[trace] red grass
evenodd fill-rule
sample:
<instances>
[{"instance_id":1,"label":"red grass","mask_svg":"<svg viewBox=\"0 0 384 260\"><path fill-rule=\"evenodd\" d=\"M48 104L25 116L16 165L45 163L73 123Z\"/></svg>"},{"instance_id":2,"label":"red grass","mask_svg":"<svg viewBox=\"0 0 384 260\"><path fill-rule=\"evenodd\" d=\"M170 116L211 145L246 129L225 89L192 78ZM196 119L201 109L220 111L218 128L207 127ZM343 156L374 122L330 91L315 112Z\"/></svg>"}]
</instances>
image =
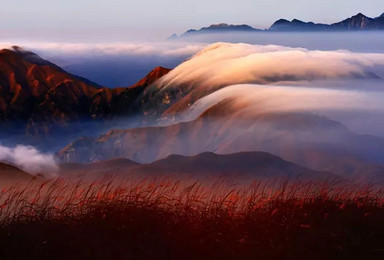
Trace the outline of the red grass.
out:
<instances>
[{"instance_id":1,"label":"red grass","mask_svg":"<svg viewBox=\"0 0 384 260\"><path fill-rule=\"evenodd\" d=\"M339 184L321 183L257 182L250 185L231 185L223 181L205 183L167 179L147 180L122 182L110 181L90 184L70 183L60 180L41 184L37 183L23 187L4 189L0 196L0 227L1 259L29 258L94 259L267 259L314 259L340 257L355 257L374 258L384 256L384 196L383 189Z\"/></svg>"}]
</instances>

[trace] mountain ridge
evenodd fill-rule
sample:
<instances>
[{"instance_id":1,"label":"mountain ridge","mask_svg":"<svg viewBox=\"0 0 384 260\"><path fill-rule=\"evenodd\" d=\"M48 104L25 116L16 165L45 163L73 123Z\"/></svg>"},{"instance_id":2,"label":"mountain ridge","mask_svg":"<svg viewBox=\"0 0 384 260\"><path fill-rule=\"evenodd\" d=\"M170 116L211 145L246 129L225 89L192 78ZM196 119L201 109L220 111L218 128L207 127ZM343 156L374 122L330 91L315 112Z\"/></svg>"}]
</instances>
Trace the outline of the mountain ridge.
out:
<instances>
[{"instance_id":1,"label":"mountain ridge","mask_svg":"<svg viewBox=\"0 0 384 260\"><path fill-rule=\"evenodd\" d=\"M87 164L62 164L60 173L62 177L76 178L78 177L91 180L111 175L122 177L126 176L151 177L163 176L168 177L172 176L181 177L186 175L195 178L202 178L205 180L210 177L235 177L237 181L251 178L273 178L302 179L321 180L340 179L337 176L329 172L324 172L316 171L288 161L269 153L255 151L251 152L243 152L228 154L218 154L210 152L205 152L190 156L176 155L177 154L170 155L163 159L147 164L138 164L128 159L115 159Z\"/></svg>"},{"instance_id":2,"label":"mountain ridge","mask_svg":"<svg viewBox=\"0 0 384 260\"><path fill-rule=\"evenodd\" d=\"M34 176L29 174L14 166L10 164L2 162L0 162L0 181L3 182L9 182L30 181L35 178L34 177ZM0 183L0 187L2 184L4 183ZM38 177L36 178L40 178L42 177Z\"/></svg>"},{"instance_id":3,"label":"mountain ridge","mask_svg":"<svg viewBox=\"0 0 384 260\"><path fill-rule=\"evenodd\" d=\"M76 140L58 152L57 156L61 161L87 163L122 157L141 163L149 163L163 159L173 154L189 156L207 151L222 154L250 151L260 151L270 153L305 167L319 171L329 171L343 176L367 173L372 170L379 174L374 165L384 164L383 160L374 155L383 152L384 139L357 135L351 132L341 124L324 117L311 114L260 114L248 117L244 122L240 114L234 114L225 109L231 105L226 102L221 102L207 110L198 118L192 121L179 123L173 125L120 130L112 130L98 137L81 139ZM235 131L227 125L236 125ZM150 148L146 145L150 143Z\"/></svg>"},{"instance_id":4,"label":"mountain ridge","mask_svg":"<svg viewBox=\"0 0 384 260\"><path fill-rule=\"evenodd\" d=\"M98 85L86 79L68 73L56 65L40 57L32 52L26 51L19 47L15 46L9 49L0 50L0 125L7 129L9 124L17 124L21 131L25 131L27 135L36 136L50 134L55 127L71 131L69 123L75 121L86 120L93 121L101 119L112 119L119 116L133 115L140 110L140 96L146 87L169 72L171 70L161 67L157 67L133 86L117 88L109 88Z\"/></svg>"},{"instance_id":5,"label":"mountain ridge","mask_svg":"<svg viewBox=\"0 0 384 260\"><path fill-rule=\"evenodd\" d=\"M178 37L174 34L169 39L173 40L179 38L202 34L213 33L238 32L288 32L293 31L302 32L335 31L357 31L380 30L384 30L384 13L377 17L373 18L366 16L361 13L355 15L338 22L329 24L317 23L311 21L307 23L296 18L290 21L286 19L279 19L272 24L269 28L263 29L255 28L246 24L239 24L239 25L223 23L217 24L213 24L209 26L198 29L189 29Z\"/></svg>"}]
</instances>

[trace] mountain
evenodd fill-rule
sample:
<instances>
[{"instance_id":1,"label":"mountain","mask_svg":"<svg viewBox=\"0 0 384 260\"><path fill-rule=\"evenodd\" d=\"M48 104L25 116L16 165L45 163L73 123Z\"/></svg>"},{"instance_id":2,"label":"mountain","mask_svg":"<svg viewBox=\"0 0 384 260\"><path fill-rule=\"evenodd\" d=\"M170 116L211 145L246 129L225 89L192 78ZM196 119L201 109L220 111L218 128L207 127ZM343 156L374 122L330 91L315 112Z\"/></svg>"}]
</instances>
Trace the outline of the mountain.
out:
<instances>
[{"instance_id":1,"label":"mountain","mask_svg":"<svg viewBox=\"0 0 384 260\"><path fill-rule=\"evenodd\" d=\"M205 27L203 27L197 30L195 29L191 29L182 34L180 37L185 37L204 34L218 33L237 32L257 32L262 30L258 29L257 29L245 24L237 25L231 24L221 23L219 24L213 24L209 26ZM174 40L178 38L176 34L171 35L168 40Z\"/></svg>"},{"instance_id":2,"label":"mountain","mask_svg":"<svg viewBox=\"0 0 384 260\"><path fill-rule=\"evenodd\" d=\"M2 182L0 185L4 183L4 182L8 182L29 181L33 179L33 176L23 171L18 168L8 164L2 163L0 161L0 181Z\"/></svg>"},{"instance_id":3,"label":"mountain","mask_svg":"<svg viewBox=\"0 0 384 260\"><path fill-rule=\"evenodd\" d=\"M57 155L62 161L86 163L118 158L125 158L140 163L149 163L163 159L173 154L189 156L205 152L213 152L219 154L227 154L248 151L260 151L270 153L297 164L319 171L328 171L345 176L358 173L367 174L375 169L376 165L384 164L384 140L378 137L361 135L354 133L342 124L329 118L334 116L333 105L326 109L313 109L311 105L300 102L317 96L316 79L316 71L322 71L322 64L315 68L314 73L296 74L302 68L290 72L291 64L284 65L282 70L273 71L273 67L266 68L269 62L265 58L260 64L250 62L254 49L249 46L218 43L209 46L144 90L142 101L143 111L146 116L158 120L166 118L164 122L148 127L142 126L128 129L116 128L96 137L85 137L76 140L59 151ZM315 86L304 93L302 87L291 87L279 86L280 82L306 80L308 86ZM245 66L239 66L240 63L226 63L227 57L234 57L237 62L243 55L247 57ZM273 73L261 76L257 69L254 74L262 78L252 77L252 69L258 66ZM335 78L355 79L356 75L347 73ZM327 93L318 99L328 103L329 98ZM370 79L369 73L365 78L366 69L359 78ZM276 56L276 61L271 64L278 64L282 61ZM322 80L323 75L319 74L318 80ZM240 67L237 71L234 64ZM346 97L342 94L340 100ZM298 109L295 103L300 103ZM310 61L317 59L311 57Z\"/></svg>"},{"instance_id":4,"label":"mountain","mask_svg":"<svg viewBox=\"0 0 384 260\"><path fill-rule=\"evenodd\" d=\"M286 19L281 19L277 21L269 28L269 31L324 31L328 29L330 25L322 24L318 24L311 22L305 22L295 19L291 21L285 20Z\"/></svg>"},{"instance_id":5,"label":"mountain","mask_svg":"<svg viewBox=\"0 0 384 260\"><path fill-rule=\"evenodd\" d=\"M107 175L126 176L152 177L161 176L173 176L177 177L186 176L191 176L198 178L208 179L211 177L234 177L237 181L252 178L281 178L315 180L337 179L336 176L328 172L320 172L309 169L284 160L274 155L262 152L246 152L222 155L207 152L191 156L172 155L150 164L137 164L127 159L117 159L87 164L61 164L61 175L65 177L74 178L79 177L90 180L103 177Z\"/></svg>"},{"instance_id":6,"label":"mountain","mask_svg":"<svg viewBox=\"0 0 384 260\"><path fill-rule=\"evenodd\" d=\"M210 152L207 152L192 156L172 155L149 164L138 167L140 173L151 176L160 174L166 175L171 174L175 175L186 174L192 176L200 176L204 178L211 176L222 176L233 177L237 180L244 178L249 178L256 177L261 178L265 177L272 178L286 178L295 179L299 178L308 179L322 179L335 178L336 176L327 172L320 172L309 169L284 160L277 156L263 152L243 152L231 154L217 154Z\"/></svg>"},{"instance_id":7,"label":"mountain","mask_svg":"<svg viewBox=\"0 0 384 260\"><path fill-rule=\"evenodd\" d=\"M15 46L12 50L4 49L0 51L0 125L5 129L14 129L14 123L29 135L45 135L53 132L57 129L76 132L71 122L97 121L135 114L139 111L140 95L147 85L152 83L167 73L169 69L158 67L132 87L109 89L111 88L102 87L85 79L69 74L57 66L31 52L25 51Z\"/></svg>"},{"instance_id":8,"label":"mountain","mask_svg":"<svg viewBox=\"0 0 384 260\"><path fill-rule=\"evenodd\" d=\"M305 32L328 31L353 31L380 30L384 30L384 14L375 18L371 18L360 13L356 15L339 22L331 24L325 24L310 22L306 22L296 19L290 21L285 19L280 19L273 23L268 29L264 30L254 28L248 25L235 25L221 24L211 25L207 27L204 27L198 30L192 29L187 31L179 37L185 37L205 34L210 33L221 33L244 32ZM177 38L174 34L171 39L175 39Z\"/></svg>"},{"instance_id":9,"label":"mountain","mask_svg":"<svg viewBox=\"0 0 384 260\"><path fill-rule=\"evenodd\" d=\"M63 161L70 162L93 162L117 158L126 158L141 163L148 163L165 158L173 154L189 156L207 151L222 154L234 153L246 151L261 151L271 153L290 161L318 171L328 171L345 176L351 176L357 174L369 174L366 170L374 165L384 164L383 160L380 155L384 153L384 140L378 137L362 136L354 134L341 124L325 117L304 113L263 113L250 115L245 111L235 111L229 101L224 101L210 108L195 120L162 127L150 127L121 130L112 130L105 134L94 138L82 138L75 141L60 151L57 156Z\"/></svg>"},{"instance_id":10,"label":"mountain","mask_svg":"<svg viewBox=\"0 0 384 260\"><path fill-rule=\"evenodd\" d=\"M131 160L122 158L120 159L114 159L92 163L87 164L71 163L63 163L59 165L60 171L60 175L67 178L80 178L86 180L93 180L97 178L102 178L109 175L116 175L114 176L124 175L128 174L134 168L141 165Z\"/></svg>"},{"instance_id":11,"label":"mountain","mask_svg":"<svg viewBox=\"0 0 384 260\"><path fill-rule=\"evenodd\" d=\"M312 22L305 22L295 19L291 21L286 20L282 19L277 21L270 27L269 31L350 31L373 30L379 30L384 29L384 21L383 17L371 18L360 13L356 15L339 22L328 25L329 24L316 24Z\"/></svg>"},{"instance_id":12,"label":"mountain","mask_svg":"<svg viewBox=\"0 0 384 260\"><path fill-rule=\"evenodd\" d=\"M330 29L335 30L366 30L379 29L384 28L384 23L382 24L375 19L367 17L361 13L360 13L356 15L337 23L330 25Z\"/></svg>"},{"instance_id":13,"label":"mountain","mask_svg":"<svg viewBox=\"0 0 384 260\"><path fill-rule=\"evenodd\" d=\"M184 33L182 36L189 36L194 34L211 33L232 32L250 32L261 31L258 29L256 29L248 25L243 24L241 25L237 25L222 23L218 24L213 24L207 27L204 27L198 30L191 29Z\"/></svg>"}]
</instances>

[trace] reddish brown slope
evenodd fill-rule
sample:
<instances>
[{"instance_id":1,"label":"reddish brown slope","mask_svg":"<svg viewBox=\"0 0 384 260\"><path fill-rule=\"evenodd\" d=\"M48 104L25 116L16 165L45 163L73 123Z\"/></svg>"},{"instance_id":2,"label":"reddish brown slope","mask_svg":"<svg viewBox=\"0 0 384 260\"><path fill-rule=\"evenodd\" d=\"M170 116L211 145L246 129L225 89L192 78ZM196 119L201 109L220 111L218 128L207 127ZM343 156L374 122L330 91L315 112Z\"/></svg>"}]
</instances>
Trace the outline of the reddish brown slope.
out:
<instances>
[{"instance_id":1,"label":"reddish brown slope","mask_svg":"<svg viewBox=\"0 0 384 260\"><path fill-rule=\"evenodd\" d=\"M133 88L147 86L148 86L154 83L154 82L162 77L171 71L171 69L166 68L159 66L158 66L142 79L134 85L130 87Z\"/></svg>"},{"instance_id":2,"label":"reddish brown slope","mask_svg":"<svg viewBox=\"0 0 384 260\"><path fill-rule=\"evenodd\" d=\"M77 120L83 120L106 119L140 112L140 97L145 87L154 82L160 77L166 74L170 70L159 67L154 70L132 87L111 89L101 87L85 79L77 77L66 72L57 66L39 57L33 53L24 51L18 48L11 50L4 49L0 51L0 122L24 122L28 133L33 134L50 133L52 127L59 126L63 127L69 122Z\"/></svg>"},{"instance_id":3,"label":"reddish brown slope","mask_svg":"<svg viewBox=\"0 0 384 260\"><path fill-rule=\"evenodd\" d=\"M16 167L3 163L0 162L0 186L5 185L11 183L25 181L31 181L34 177L31 175L23 171ZM41 178L39 177L39 179L43 179Z\"/></svg>"}]
</instances>

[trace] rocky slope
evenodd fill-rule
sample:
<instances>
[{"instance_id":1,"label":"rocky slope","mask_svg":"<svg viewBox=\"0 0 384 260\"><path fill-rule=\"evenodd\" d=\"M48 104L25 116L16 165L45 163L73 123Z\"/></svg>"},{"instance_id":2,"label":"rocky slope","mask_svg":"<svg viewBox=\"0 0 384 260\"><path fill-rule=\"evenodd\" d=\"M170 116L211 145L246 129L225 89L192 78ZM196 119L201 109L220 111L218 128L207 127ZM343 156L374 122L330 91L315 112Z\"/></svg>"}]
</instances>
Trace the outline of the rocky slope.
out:
<instances>
[{"instance_id":1,"label":"rocky slope","mask_svg":"<svg viewBox=\"0 0 384 260\"><path fill-rule=\"evenodd\" d=\"M75 131L69 123L79 121L92 121L110 119L134 114L140 112L140 96L146 87L170 71L161 67L157 68L132 87L111 89L99 86L85 79L69 74L57 66L39 57L33 53L15 47L11 50L5 49L0 51L0 124L6 128L16 123L30 135L45 135L57 130Z\"/></svg>"}]
</instances>

